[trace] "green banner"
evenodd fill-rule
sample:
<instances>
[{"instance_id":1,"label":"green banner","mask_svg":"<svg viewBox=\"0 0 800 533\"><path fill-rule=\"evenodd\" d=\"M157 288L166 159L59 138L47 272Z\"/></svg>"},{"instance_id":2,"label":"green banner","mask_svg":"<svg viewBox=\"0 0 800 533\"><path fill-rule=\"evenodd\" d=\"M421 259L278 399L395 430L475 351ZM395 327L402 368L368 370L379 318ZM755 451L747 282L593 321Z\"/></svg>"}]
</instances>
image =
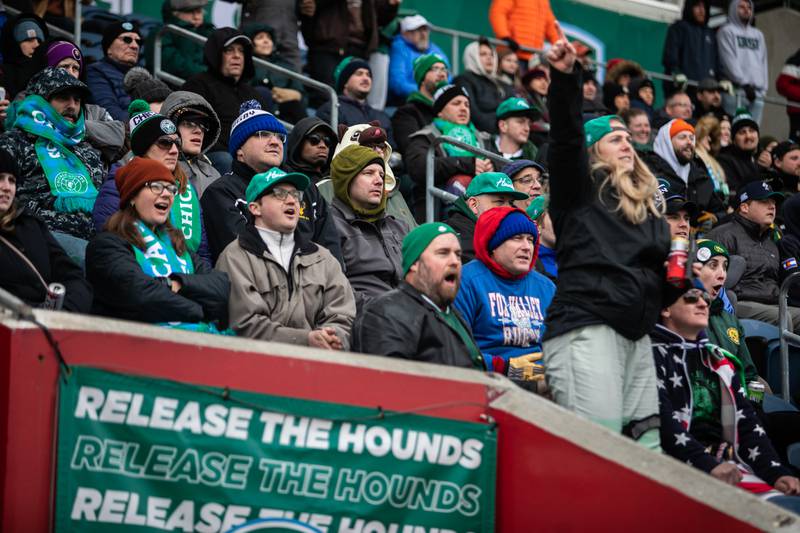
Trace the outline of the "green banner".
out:
<instances>
[{"instance_id":1,"label":"green banner","mask_svg":"<svg viewBox=\"0 0 800 533\"><path fill-rule=\"evenodd\" d=\"M118 374L87 367L74 367L60 388L58 432L55 531L132 531L165 530L213 532L226 531L291 531L357 533L430 533L494 531L496 433L486 425L357 407L212 388L171 381Z\"/></svg>"}]
</instances>

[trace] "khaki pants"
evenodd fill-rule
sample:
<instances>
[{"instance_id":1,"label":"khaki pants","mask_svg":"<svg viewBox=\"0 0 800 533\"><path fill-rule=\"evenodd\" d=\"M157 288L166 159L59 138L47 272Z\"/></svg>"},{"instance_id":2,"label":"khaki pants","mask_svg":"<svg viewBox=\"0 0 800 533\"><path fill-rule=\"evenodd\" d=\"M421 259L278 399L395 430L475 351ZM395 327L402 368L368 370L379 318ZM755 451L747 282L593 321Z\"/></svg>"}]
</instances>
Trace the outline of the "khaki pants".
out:
<instances>
[{"instance_id":1,"label":"khaki pants","mask_svg":"<svg viewBox=\"0 0 800 533\"><path fill-rule=\"evenodd\" d=\"M660 450L660 441L658 428L658 415L659 411L656 375L650 339L647 335L635 341L627 339L606 325L593 325L573 330L543 343L544 361L547 383L555 400L558 404L616 432L624 432L636 438L640 444L655 450Z\"/></svg>"}]
</instances>

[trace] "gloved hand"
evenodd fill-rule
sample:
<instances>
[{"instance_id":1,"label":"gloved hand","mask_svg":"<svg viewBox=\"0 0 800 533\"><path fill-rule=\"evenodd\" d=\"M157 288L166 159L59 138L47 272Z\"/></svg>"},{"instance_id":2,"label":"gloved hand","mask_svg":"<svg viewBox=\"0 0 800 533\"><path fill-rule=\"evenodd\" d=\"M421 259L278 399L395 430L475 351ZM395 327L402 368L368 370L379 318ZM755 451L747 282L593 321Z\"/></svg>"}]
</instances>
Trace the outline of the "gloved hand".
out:
<instances>
[{"instance_id":1,"label":"gloved hand","mask_svg":"<svg viewBox=\"0 0 800 533\"><path fill-rule=\"evenodd\" d=\"M688 86L688 79L686 75L679 73L673 74L673 84L675 88L681 91L685 91Z\"/></svg>"},{"instance_id":2,"label":"gloved hand","mask_svg":"<svg viewBox=\"0 0 800 533\"><path fill-rule=\"evenodd\" d=\"M516 53L519 49L520 47L518 43L510 37L507 37L503 39L511 50Z\"/></svg>"},{"instance_id":3,"label":"gloved hand","mask_svg":"<svg viewBox=\"0 0 800 533\"><path fill-rule=\"evenodd\" d=\"M735 90L732 82L728 80L721 80L719 83L720 88L731 96L735 96Z\"/></svg>"},{"instance_id":4,"label":"gloved hand","mask_svg":"<svg viewBox=\"0 0 800 533\"><path fill-rule=\"evenodd\" d=\"M743 88L744 91L748 101L753 102L756 98L756 93L755 88L751 85L745 85Z\"/></svg>"}]
</instances>

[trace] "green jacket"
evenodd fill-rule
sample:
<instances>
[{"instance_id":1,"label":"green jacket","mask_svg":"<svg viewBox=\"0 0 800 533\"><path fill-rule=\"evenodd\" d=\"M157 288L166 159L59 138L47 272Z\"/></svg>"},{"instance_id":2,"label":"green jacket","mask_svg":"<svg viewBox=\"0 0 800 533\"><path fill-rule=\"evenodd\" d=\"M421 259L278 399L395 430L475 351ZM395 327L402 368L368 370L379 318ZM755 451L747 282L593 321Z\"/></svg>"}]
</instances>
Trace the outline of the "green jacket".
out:
<instances>
[{"instance_id":1,"label":"green jacket","mask_svg":"<svg viewBox=\"0 0 800 533\"><path fill-rule=\"evenodd\" d=\"M758 374L745 341L745 335L743 327L736 316L725 311L722 300L718 298L711 303L708 332L709 341L730 352L738 358L744 366L745 376L748 382L758 380Z\"/></svg>"},{"instance_id":2,"label":"green jacket","mask_svg":"<svg viewBox=\"0 0 800 533\"><path fill-rule=\"evenodd\" d=\"M203 56L204 49L203 45L172 33L164 33L162 40L162 70L186 80L195 74L207 71ZM162 6L162 14L164 25L172 24L201 35L207 38L214 30L214 26L206 21L200 27L195 28L190 24L175 17L170 7L170 0L165 0ZM147 51L146 58L146 66L152 73L154 65L154 48L155 36L158 32L153 29L148 36L146 46Z\"/></svg>"}]
</instances>

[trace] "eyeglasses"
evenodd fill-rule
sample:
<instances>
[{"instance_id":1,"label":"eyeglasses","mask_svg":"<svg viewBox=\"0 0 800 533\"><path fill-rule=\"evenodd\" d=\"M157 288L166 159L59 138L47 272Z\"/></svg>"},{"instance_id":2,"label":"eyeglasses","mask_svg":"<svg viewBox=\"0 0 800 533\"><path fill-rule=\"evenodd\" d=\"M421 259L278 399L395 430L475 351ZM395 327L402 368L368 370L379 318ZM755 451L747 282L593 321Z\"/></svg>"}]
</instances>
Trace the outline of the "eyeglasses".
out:
<instances>
[{"instance_id":1,"label":"eyeglasses","mask_svg":"<svg viewBox=\"0 0 800 533\"><path fill-rule=\"evenodd\" d=\"M134 41L138 47L142 45L142 39L130 37L131 36L122 36L124 37L120 37L120 40L127 45L131 45Z\"/></svg>"},{"instance_id":2,"label":"eyeglasses","mask_svg":"<svg viewBox=\"0 0 800 533\"><path fill-rule=\"evenodd\" d=\"M178 137L173 138L171 137L159 137L154 143L160 148L164 150L170 150L173 144L179 149L180 149L182 145L182 140Z\"/></svg>"},{"instance_id":3,"label":"eyeglasses","mask_svg":"<svg viewBox=\"0 0 800 533\"><path fill-rule=\"evenodd\" d=\"M177 185L173 184L165 184L161 182L146 182L145 186L146 185L155 195L160 196L163 192L165 190L173 196L177 195L178 189Z\"/></svg>"},{"instance_id":4,"label":"eyeglasses","mask_svg":"<svg viewBox=\"0 0 800 533\"><path fill-rule=\"evenodd\" d=\"M533 184L534 180L538 182L541 185L543 185L545 180L544 176L540 175L541 176L529 176L524 176L524 177L512 180L514 183L518 183L524 186L529 186Z\"/></svg>"},{"instance_id":5,"label":"eyeglasses","mask_svg":"<svg viewBox=\"0 0 800 533\"><path fill-rule=\"evenodd\" d=\"M254 134L261 140L268 140L274 138L278 140L282 143L286 143L286 135L281 133L270 131L260 130Z\"/></svg>"},{"instance_id":6,"label":"eyeglasses","mask_svg":"<svg viewBox=\"0 0 800 533\"><path fill-rule=\"evenodd\" d=\"M682 296L683 301L688 304L694 304L698 303L700 299L704 300L706 304L710 304L711 300L710 295L704 291L696 288L688 291Z\"/></svg>"},{"instance_id":7,"label":"eyeglasses","mask_svg":"<svg viewBox=\"0 0 800 533\"><path fill-rule=\"evenodd\" d=\"M299 203L303 200L303 191L297 190L292 190L281 188L275 188L268 194L272 194L276 199L280 201L285 202L289 196L290 196Z\"/></svg>"},{"instance_id":8,"label":"eyeglasses","mask_svg":"<svg viewBox=\"0 0 800 533\"><path fill-rule=\"evenodd\" d=\"M209 131L209 127L205 124L200 122L189 120L181 120L180 125L185 127L191 130L199 129L205 133Z\"/></svg>"},{"instance_id":9,"label":"eyeglasses","mask_svg":"<svg viewBox=\"0 0 800 533\"><path fill-rule=\"evenodd\" d=\"M315 133L313 133L306 137L306 139L312 146L316 146L323 142L329 148L331 147L332 141L329 137Z\"/></svg>"}]
</instances>

